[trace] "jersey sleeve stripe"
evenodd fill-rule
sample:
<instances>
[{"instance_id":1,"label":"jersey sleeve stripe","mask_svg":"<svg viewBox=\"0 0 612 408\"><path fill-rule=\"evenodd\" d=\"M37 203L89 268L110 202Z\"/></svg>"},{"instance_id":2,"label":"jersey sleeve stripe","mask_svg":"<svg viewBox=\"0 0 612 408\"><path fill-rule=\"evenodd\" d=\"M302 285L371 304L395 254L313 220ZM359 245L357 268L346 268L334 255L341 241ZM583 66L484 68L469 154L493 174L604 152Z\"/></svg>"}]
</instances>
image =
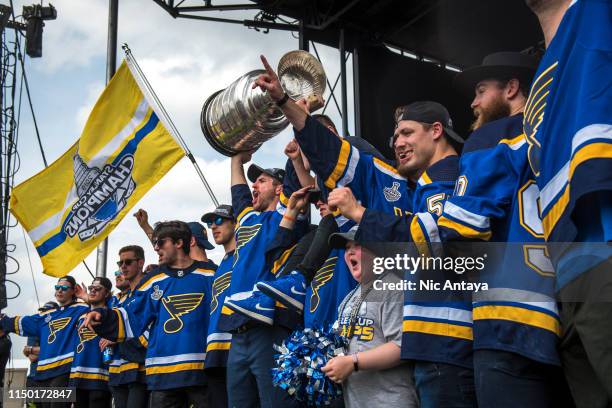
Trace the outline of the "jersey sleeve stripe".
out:
<instances>
[{"instance_id":1,"label":"jersey sleeve stripe","mask_svg":"<svg viewBox=\"0 0 612 408\"><path fill-rule=\"evenodd\" d=\"M504 144L506 145L513 150L517 150L521 147L526 143L526 138L524 133L520 135L510 139L501 139L498 144Z\"/></svg>"},{"instance_id":2,"label":"jersey sleeve stripe","mask_svg":"<svg viewBox=\"0 0 612 408\"><path fill-rule=\"evenodd\" d=\"M471 326L457 325L448 323L413 320L404 320L402 326L403 332L414 332L459 338L466 340L473 340L473 331Z\"/></svg>"},{"instance_id":3,"label":"jersey sleeve stripe","mask_svg":"<svg viewBox=\"0 0 612 408\"><path fill-rule=\"evenodd\" d=\"M519 307L495 305L482 306L474 307L473 312L473 320L490 319L494 319L505 320L524 324L541 328L552 332L558 336L561 334L561 328L559 320L546 313Z\"/></svg>"},{"instance_id":4,"label":"jersey sleeve stripe","mask_svg":"<svg viewBox=\"0 0 612 408\"><path fill-rule=\"evenodd\" d=\"M204 370L204 362L193 362L191 363L183 363L171 365L164 366L160 366L146 367L146 375L164 374L182 371Z\"/></svg>"},{"instance_id":5,"label":"jersey sleeve stripe","mask_svg":"<svg viewBox=\"0 0 612 408\"><path fill-rule=\"evenodd\" d=\"M576 168L581 164L589 160L599 158L612 159L612 144L606 143L594 143L584 147L575 154L570 163L569 178L570 182ZM561 196L553 206L547 211L543 211L544 216L542 222L544 230L545 236L549 237L554 227L565 211L570 199L570 184L568 182Z\"/></svg>"},{"instance_id":6,"label":"jersey sleeve stripe","mask_svg":"<svg viewBox=\"0 0 612 408\"><path fill-rule=\"evenodd\" d=\"M117 323L118 325L117 341L121 342L121 341L125 340L125 323L121 312L117 309L111 309L116 313L118 321Z\"/></svg>"},{"instance_id":7,"label":"jersey sleeve stripe","mask_svg":"<svg viewBox=\"0 0 612 408\"><path fill-rule=\"evenodd\" d=\"M163 273L159 273L155 275L154 275L138 288L139 291L146 291L150 289L150 288L153 284L165 279L169 276Z\"/></svg>"},{"instance_id":8,"label":"jersey sleeve stripe","mask_svg":"<svg viewBox=\"0 0 612 408\"><path fill-rule=\"evenodd\" d=\"M282 190L279 199L279 201L282 205L286 207L288 203L289 199L288 198L284 193Z\"/></svg>"},{"instance_id":9,"label":"jersey sleeve stripe","mask_svg":"<svg viewBox=\"0 0 612 408\"><path fill-rule=\"evenodd\" d=\"M386 174L396 179L405 181L406 179L400 175L396 169L392 166L376 157L373 157L373 163L377 169Z\"/></svg>"},{"instance_id":10,"label":"jersey sleeve stripe","mask_svg":"<svg viewBox=\"0 0 612 408\"><path fill-rule=\"evenodd\" d=\"M427 244L427 240L419 222L418 216L413 216L410 227L410 231L412 239L419 253L429 257L430 253L429 248Z\"/></svg>"},{"instance_id":11,"label":"jersey sleeve stripe","mask_svg":"<svg viewBox=\"0 0 612 408\"><path fill-rule=\"evenodd\" d=\"M578 150L585 147L584 145L598 139L606 139L612 141L612 125L597 124L587 126L576 133L572 140L572 153L573 159L565 164L546 185L541 190L541 203L543 211L546 212L551 203L561 191L571 177L570 167L577 154Z\"/></svg>"},{"instance_id":12,"label":"jersey sleeve stripe","mask_svg":"<svg viewBox=\"0 0 612 408\"><path fill-rule=\"evenodd\" d=\"M443 216L438 219L438 226L443 228L447 228L452 230L456 232L463 237L470 239L478 239L488 241L492 235L491 231L479 231L472 228L466 226Z\"/></svg>"},{"instance_id":13,"label":"jersey sleeve stripe","mask_svg":"<svg viewBox=\"0 0 612 408\"><path fill-rule=\"evenodd\" d=\"M428 175L426 171L425 170L421 176L418 181L419 186L420 185L424 185L431 184L432 182L431 178Z\"/></svg>"},{"instance_id":14,"label":"jersey sleeve stripe","mask_svg":"<svg viewBox=\"0 0 612 408\"><path fill-rule=\"evenodd\" d=\"M16 316L14 319L13 324L14 322L14 329L15 333L19 335L23 335L22 333L21 322L21 318L20 316Z\"/></svg>"},{"instance_id":15,"label":"jersey sleeve stripe","mask_svg":"<svg viewBox=\"0 0 612 408\"><path fill-rule=\"evenodd\" d=\"M427 236L429 242L441 242L438 229L437 224L434 218L431 213L427 212L417 213L419 220L423 226Z\"/></svg>"},{"instance_id":16,"label":"jersey sleeve stripe","mask_svg":"<svg viewBox=\"0 0 612 408\"><path fill-rule=\"evenodd\" d=\"M472 314L471 310L467 310L441 306L434 306L436 307L417 305L413 304L404 305L404 317L420 317L434 319L440 319L458 322L465 324L472 324Z\"/></svg>"},{"instance_id":17,"label":"jersey sleeve stripe","mask_svg":"<svg viewBox=\"0 0 612 408\"><path fill-rule=\"evenodd\" d=\"M340 152L335 166L331 173L325 182L325 185L329 188L335 188L337 182L341 177L344 173L347 167L349 160L349 156L352 149L350 143L343 139L341 146Z\"/></svg>"},{"instance_id":18,"label":"jersey sleeve stripe","mask_svg":"<svg viewBox=\"0 0 612 408\"><path fill-rule=\"evenodd\" d=\"M242 221L243 218L249 213L253 211L253 207L247 207L238 215L237 220L238 225L240 225Z\"/></svg>"},{"instance_id":19,"label":"jersey sleeve stripe","mask_svg":"<svg viewBox=\"0 0 612 408\"><path fill-rule=\"evenodd\" d=\"M453 203L449 201L445 202L443 214L448 216L461 222L466 224L475 229L484 230L490 230L490 225L489 218L481 215L479 215L464 209Z\"/></svg>"},{"instance_id":20,"label":"jersey sleeve stripe","mask_svg":"<svg viewBox=\"0 0 612 408\"><path fill-rule=\"evenodd\" d=\"M231 341L232 337L232 334L223 332L224 333L213 333L207 336L207 342L212 343L210 342L227 341Z\"/></svg>"},{"instance_id":21,"label":"jersey sleeve stripe","mask_svg":"<svg viewBox=\"0 0 612 408\"><path fill-rule=\"evenodd\" d=\"M285 264L287 260L292 253L295 248L296 248L297 244L295 244L295 245L288 249L284 251L280 257L276 260L274 262L271 271L274 275L277 275Z\"/></svg>"},{"instance_id":22,"label":"jersey sleeve stripe","mask_svg":"<svg viewBox=\"0 0 612 408\"><path fill-rule=\"evenodd\" d=\"M338 181L337 186L341 187L347 185L352 182L354 177L357 166L360 159L360 154L358 149L351 147L351 154L350 154L348 166L341 179Z\"/></svg>"},{"instance_id":23,"label":"jersey sleeve stripe","mask_svg":"<svg viewBox=\"0 0 612 408\"><path fill-rule=\"evenodd\" d=\"M218 342L215 342L208 344L207 349L207 353L213 351L226 350L230 350L231 346L231 341L222 341Z\"/></svg>"},{"instance_id":24,"label":"jersey sleeve stripe","mask_svg":"<svg viewBox=\"0 0 612 408\"><path fill-rule=\"evenodd\" d=\"M143 347L147 348L148 346L148 342L147 338L143 335L142 334L139 338L139 341Z\"/></svg>"}]
</instances>

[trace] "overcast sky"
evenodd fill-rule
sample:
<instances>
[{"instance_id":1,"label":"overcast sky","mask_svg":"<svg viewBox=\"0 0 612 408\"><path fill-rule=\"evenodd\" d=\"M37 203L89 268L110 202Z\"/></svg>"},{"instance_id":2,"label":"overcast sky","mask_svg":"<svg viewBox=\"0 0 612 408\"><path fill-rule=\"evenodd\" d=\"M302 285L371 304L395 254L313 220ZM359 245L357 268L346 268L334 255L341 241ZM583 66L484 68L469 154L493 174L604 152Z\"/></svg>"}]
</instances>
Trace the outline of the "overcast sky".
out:
<instances>
[{"instance_id":1,"label":"overcast sky","mask_svg":"<svg viewBox=\"0 0 612 408\"><path fill-rule=\"evenodd\" d=\"M209 147L200 130L199 119L203 102L212 93L225 87L244 73L260 67L259 55L264 53L274 67L284 53L298 48L298 40L289 32L275 31L265 34L243 26L173 18L151 0L120 0L118 44L128 43L147 77L201 166L219 201L229 203L229 160ZM104 0L53 0L58 14L57 20L46 22L43 39L43 58L26 60L26 71L29 80L35 112L47 160L51 163L67 150L80 135L86 120L105 84L108 2ZM212 203L190 163L183 159L134 207L147 209L152 221L175 219L198 220L202 214L213 209ZM30 240L18 225L10 230L9 243L15 245L14 257L19 263L19 271L10 277L21 287L21 294L15 299L8 301L8 308L2 312L10 315L32 314L39 307L32 278L32 270L41 304L53 299L55 279L42 274L42 265ZM21 165L15 179L17 184L44 169L31 118L24 100L18 145ZM158 259L132 216L127 216L111 234L109 241L108 274L113 275L119 247L130 244L138 244L144 247L149 261L154 262ZM282 152L292 133L287 130L263 146L254 156L254 161L266 167L284 167L285 158ZM327 76L333 83L339 71L337 50L317 45ZM13 359L24 359L21 353L25 340L13 334ZM71 272L78 282L90 283L92 279L82 265ZM222 18L253 17L254 11L245 14L223 13ZM20 15L22 6L35 3L31 1L14 1L16 15ZM220 247L212 251L211 258L218 263L224 252ZM327 112L340 126L340 117L333 107ZM7 288L9 297L16 295L18 289L9 282ZM349 64L349 107L352 108L351 71ZM95 252L85 261L95 271ZM353 131L353 112L349 110L349 131ZM14 263L8 262L8 272L16 270ZM118 49L118 65L123 57L123 51Z\"/></svg>"}]
</instances>

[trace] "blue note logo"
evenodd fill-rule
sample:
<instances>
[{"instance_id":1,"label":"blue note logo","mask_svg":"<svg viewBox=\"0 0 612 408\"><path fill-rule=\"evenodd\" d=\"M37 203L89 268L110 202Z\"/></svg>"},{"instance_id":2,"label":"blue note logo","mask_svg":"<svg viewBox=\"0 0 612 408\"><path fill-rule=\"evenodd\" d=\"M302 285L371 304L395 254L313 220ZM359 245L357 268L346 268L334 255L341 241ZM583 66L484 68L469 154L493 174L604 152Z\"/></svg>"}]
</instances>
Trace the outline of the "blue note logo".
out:
<instances>
[{"instance_id":1,"label":"blue note logo","mask_svg":"<svg viewBox=\"0 0 612 408\"><path fill-rule=\"evenodd\" d=\"M77 235L82 242L99 234L109 222L115 219L117 215L126 205L128 199L134 192L136 185L132 177L132 173L134 166L134 157L130 153L116 158L113 163L105 165L102 170L95 167L88 167L78 153L73 156L74 180L79 199L73 206L63 225L64 232L71 237Z\"/></svg>"},{"instance_id":2,"label":"blue note logo","mask_svg":"<svg viewBox=\"0 0 612 408\"><path fill-rule=\"evenodd\" d=\"M310 299L310 312L313 313L317 310L321 300L319 292L322 287L333 278L333 276L338 257L332 257L327 259L320 269L316 273L313 279L311 284L312 292Z\"/></svg>"},{"instance_id":3,"label":"blue note logo","mask_svg":"<svg viewBox=\"0 0 612 408\"><path fill-rule=\"evenodd\" d=\"M523 127L528 145L528 160L535 177L539 176L541 167L541 138L538 138L538 132L541 128L544 121L547 103L549 94L554 83L554 77L558 64L558 60L542 71L542 72L533 82L527 102L525 107L523 123Z\"/></svg>"},{"instance_id":4,"label":"blue note logo","mask_svg":"<svg viewBox=\"0 0 612 408\"><path fill-rule=\"evenodd\" d=\"M201 303L205 295L201 293L189 293L187 294L182 294L172 295L162 299L162 303L170 317L164 322L164 331L169 334L178 332L183 328L184 322L180 317L195 310Z\"/></svg>"},{"instance_id":5,"label":"blue note logo","mask_svg":"<svg viewBox=\"0 0 612 408\"><path fill-rule=\"evenodd\" d=\"M400 183L398 182L393 182L391 187L386 187L383 189L383 193L385 198L388 202L394 202L398 201L401 197L401 192L399 192Z\"/></svg>"},{"instance_id":6,"label":"blue note logo","mask_svg":"<svg viewBox=\"0 0 612 408\"><path fill-rule=\"evenodd\" d=\"M228 271L215 279L212 288L212 296L210 306L210 313L212 314L217 308L219 304L218 298L230 285L231 281L231 277L232 271Z\"/></svg>"}]
</instances>

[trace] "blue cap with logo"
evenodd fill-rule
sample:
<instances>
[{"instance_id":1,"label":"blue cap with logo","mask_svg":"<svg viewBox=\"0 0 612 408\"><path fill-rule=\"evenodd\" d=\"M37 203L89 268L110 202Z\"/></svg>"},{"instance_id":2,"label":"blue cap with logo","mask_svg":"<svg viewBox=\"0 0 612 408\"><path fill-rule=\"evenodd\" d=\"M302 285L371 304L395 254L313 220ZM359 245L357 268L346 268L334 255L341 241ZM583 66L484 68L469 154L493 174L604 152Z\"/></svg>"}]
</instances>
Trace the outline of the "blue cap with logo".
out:
<instances>
[{"instance_id":1,"label":"blue cap with logo","mask_svg":"<svg viewBox=\"0 0 612 408\"><path fill-rule=\"evenodd\" d=\"M208 241L206 228L198 222L189 222L188 225L191 231L193 236L196 240L198 246L202 248L210 250L214 249L214 246Z\"/></svg>"}]
</instances>

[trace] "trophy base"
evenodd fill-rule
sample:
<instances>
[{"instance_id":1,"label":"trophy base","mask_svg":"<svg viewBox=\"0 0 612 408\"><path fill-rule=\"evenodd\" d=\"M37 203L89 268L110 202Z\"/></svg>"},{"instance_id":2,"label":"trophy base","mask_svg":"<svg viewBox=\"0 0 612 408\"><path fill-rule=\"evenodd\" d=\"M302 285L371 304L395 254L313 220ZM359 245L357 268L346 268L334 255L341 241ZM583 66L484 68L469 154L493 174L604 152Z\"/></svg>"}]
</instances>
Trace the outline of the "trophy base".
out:
<instances>
[{"instance_id":1,"label":"trophy base","mask_svg":"<svg viewBox=\"0 0 612 408\"><path fill-rule=\"evenodd\" d=\"M219 143L211 129L209 129L205 119L207 110L209 105L216 96L225 89L221 89L208 97L203 106L201 114L201 119L200 123L203 134L210 145L218 152L225 156L231 157L239 153L239 151L228 147Z\"/></svg>"}]
</instances>

